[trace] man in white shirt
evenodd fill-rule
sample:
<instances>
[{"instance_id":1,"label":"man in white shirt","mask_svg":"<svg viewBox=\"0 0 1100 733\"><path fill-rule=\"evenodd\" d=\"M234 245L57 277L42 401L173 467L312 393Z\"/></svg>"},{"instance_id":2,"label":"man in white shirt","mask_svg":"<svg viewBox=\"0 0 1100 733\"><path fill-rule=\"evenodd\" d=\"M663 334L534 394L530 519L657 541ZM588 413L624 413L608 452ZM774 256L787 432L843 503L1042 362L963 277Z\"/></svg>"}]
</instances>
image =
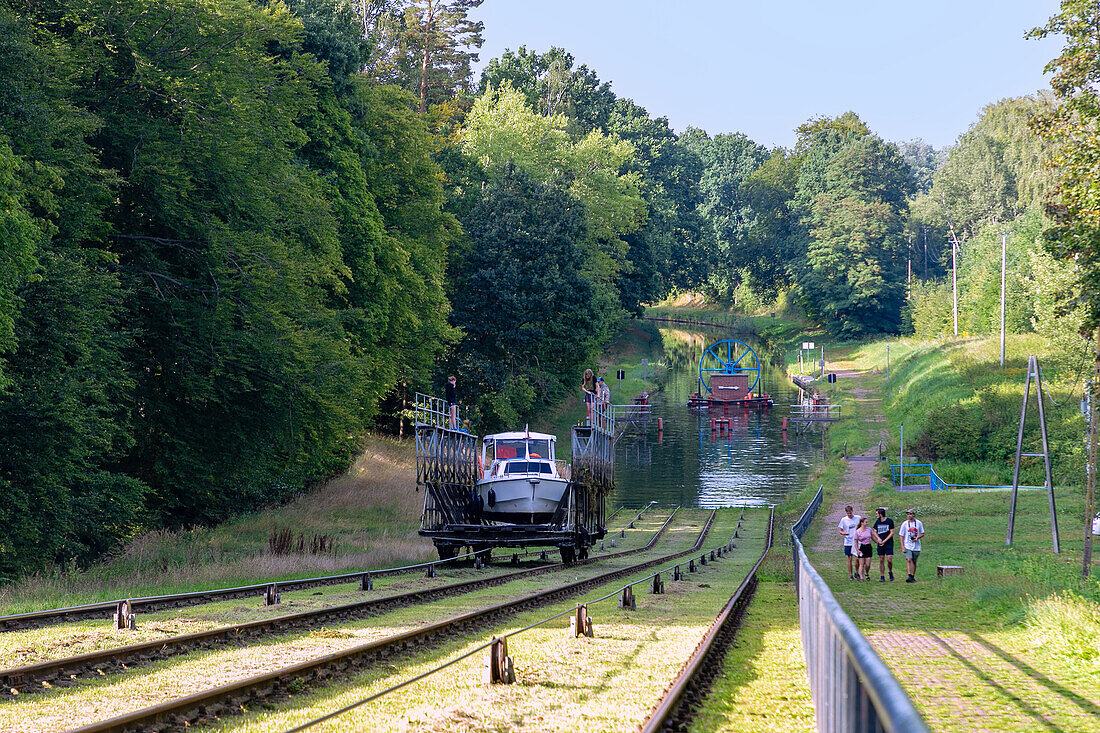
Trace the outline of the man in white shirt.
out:
<instances>
[{"instance_id":1,"label":"man in white shirt","mask_svg":"<svg viewBox=\"0 0 1100 733\"><path fill-rule=\"evenodd\" d=\"M849 505L845 507L845 516L841 518L840 522L838 526L839 532L843 537L843 545L844 553L847 558L847 563L850 580L854 580L853 564L854 544L854 532L861 518L861 515L853 515L853 506Z\"/></svg>"},{"instance_id":2,"label":"man in white shirt","mask_svg":"<svg viewBox=\"0 0 1100 733\"><path fill-rule=\"evenodd\" d=\"M908 576L906 582L910 583L915 582L915 573L917 562L921 549L921 539L924 535L925 531L922 523L915 518L915 509L908 509L906 513L906 520L899 526L899 533L902 538L902 543L905 554Z\"/></svg>"}]
</instances>

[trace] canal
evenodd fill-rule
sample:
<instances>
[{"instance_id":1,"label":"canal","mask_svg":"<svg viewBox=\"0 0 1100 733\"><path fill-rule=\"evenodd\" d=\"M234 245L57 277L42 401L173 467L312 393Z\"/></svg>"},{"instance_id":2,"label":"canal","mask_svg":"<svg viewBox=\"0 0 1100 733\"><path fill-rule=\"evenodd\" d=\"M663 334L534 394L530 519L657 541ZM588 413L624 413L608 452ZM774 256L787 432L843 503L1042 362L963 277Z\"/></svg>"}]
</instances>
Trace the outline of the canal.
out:
<instances>
[{"instance_id":1,"label":"canal","mask_svg":"<svg viewBox=\"0 0 1100 733\"><path fill-rule=\"evenodd\" d=\"M785 435L782 429L783 418L789 414L789 405L797 402L797 391L781 369L765 361L758 344L742 337L733 337L723 330L684 326L672 328L662 327L654 351L647 357L652 365L661 364L661 388L650 396L653 418L646 429L628 430L618 441L616 452L616 488L610 499L611 506L638 506L652 501L688 507L760 506L778 503L801 490L822 453L821 433L797 437L792 427ZM760 382L755 389L772 395L775 405L766 410L746 410L739 408L688 408L688 398L697 390L699 357L713 342L732 337L747 342L760 356ZM731 428L728 433L711 432L711 417L730 417ZM662 417L663 431L658 433L655 418Z\"/></svg>"}]
</instances>

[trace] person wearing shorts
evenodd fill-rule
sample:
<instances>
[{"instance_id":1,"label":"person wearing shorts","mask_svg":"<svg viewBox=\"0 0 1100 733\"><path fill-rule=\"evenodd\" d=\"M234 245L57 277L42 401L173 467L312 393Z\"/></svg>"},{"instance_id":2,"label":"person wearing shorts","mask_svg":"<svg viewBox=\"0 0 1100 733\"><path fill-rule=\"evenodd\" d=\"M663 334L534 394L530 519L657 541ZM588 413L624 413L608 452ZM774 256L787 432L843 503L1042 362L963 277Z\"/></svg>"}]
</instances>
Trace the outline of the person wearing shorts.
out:
<instances>
[{"instance_id":1,"label":"person wearing shorts","mask_svg":"<svg viewBox=\"0 0 1100 733\"><path fill-rule=\"evenodd\" d=\"M877 553L879 557L880 573L880 582L885 582L886 570L888 566L890 582L894 580L893 567L894 544L893 539L895 532L895 526L894 521L886 516L887 511L885 507L881 507L876 510L877 517L873 525L878 544Z\"/></svg>"},{"instance_id":2,"label":"person wearing shorts","mask_svg":"<svg viewBox=\"0 0 1100 733\"><path fill-rule=\"evenodd\" d=\"M915 573L921 548L921 539L924 535L925 531L922 523L916 519L914 508L906 511L907 518L898 529L902 539L902 545L905 553L908 576L906 582L910 583L915 582Z\"/></svg>"},{"instance_id":3,"label":"person wearing shorts","mask_svg":"<svg viewBox=\"0 0 1100 733\"><path fill-rule=\"evenodd\" d=\"M868 581L872 554L872 545L875 535L868 523L866 517L861 517L854 533L854 544L857 549L856 555L857 571L855 577L858 580Z\"/></svg>"},{"instance_id":4,"label":"person wearing shorts","mask_svg":"<svg viewBox=\"0 0 1100 733\"><path fill-rule=\"evenodd\" d=\"M845 507L845 516L841 518L840 522L838 526L839 532L843 537L843 545L844 555L846 556L850 580L854 580L853 564L854 556L854 531L861 517L853 514L853 507L849 505Z\"/></svg>"}]
</instances>

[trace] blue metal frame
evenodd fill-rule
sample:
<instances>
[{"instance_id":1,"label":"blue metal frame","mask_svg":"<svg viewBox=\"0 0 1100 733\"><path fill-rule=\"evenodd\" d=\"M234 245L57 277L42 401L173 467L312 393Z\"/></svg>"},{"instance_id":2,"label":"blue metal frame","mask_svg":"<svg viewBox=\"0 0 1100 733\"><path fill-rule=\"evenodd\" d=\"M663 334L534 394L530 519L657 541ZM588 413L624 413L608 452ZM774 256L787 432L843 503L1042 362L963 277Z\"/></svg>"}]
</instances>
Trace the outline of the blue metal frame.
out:
<instances>
[{"instance_id":1,"label":"blue metal frame","mask_svg":"<svg viewBox=\"0 0 1100 733\"><path fill-rule=\"evenodd\" d=\"M905 479L928 477L931 490L968 489L976 488L979 492L984 489L996 490L1011 489L1011 486L1003 485L977 485L948 483L936 474L931 464L905 464ZM892 477L892 486L897 489L900 479L900 465L891 465ZM1045 489L1045 487L1037 486L1019 486L1018 489Z\"/></svg>"},{"instance_id":2,"label":"blue metal frame","mask_svg":"<svg viewBox=\"0 0 1100 733\"><path fill-rule=\"evenodd\" d=\"M754 372L756 377L747 390L752 392L759 382L761 369L759 359L754 350L745 343L732 339L727 339L713 343L701 356L699 364L699 382L701 386L700 393L704 387L708 394L712 392L708 377L712 374L732 374ZM751 354L754 367L737 366L744 358ZM715 367L703 367L709 354L721 366ZM744 348L744 352L734 358L736 354L735 344ZM724 346L726 355L724 358L718 351Z\"/></svg>"}]
</instances>

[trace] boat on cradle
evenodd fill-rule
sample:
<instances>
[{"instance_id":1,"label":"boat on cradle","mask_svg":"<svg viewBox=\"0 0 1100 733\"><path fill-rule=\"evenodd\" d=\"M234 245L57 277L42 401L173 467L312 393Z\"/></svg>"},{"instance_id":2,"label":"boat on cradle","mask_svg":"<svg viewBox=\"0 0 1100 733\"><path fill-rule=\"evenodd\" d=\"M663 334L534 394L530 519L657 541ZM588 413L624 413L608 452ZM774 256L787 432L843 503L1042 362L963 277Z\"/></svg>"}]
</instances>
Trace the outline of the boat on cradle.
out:
<instances>
[{"instance_id":1,"label":"boat on cradle","mask_svg":"<svg viewBox=\"0 0 1100 733\"><path fill-rule=\"evenodd\" d=\"M501 522L538 524L550 522L562 506L569 486L568 471L564 463L555 459L556 436L542 433L517 431L485 435L479 461L480 477L475 484L476 500L484 518Z\"/></svg>"}]
</instances>

